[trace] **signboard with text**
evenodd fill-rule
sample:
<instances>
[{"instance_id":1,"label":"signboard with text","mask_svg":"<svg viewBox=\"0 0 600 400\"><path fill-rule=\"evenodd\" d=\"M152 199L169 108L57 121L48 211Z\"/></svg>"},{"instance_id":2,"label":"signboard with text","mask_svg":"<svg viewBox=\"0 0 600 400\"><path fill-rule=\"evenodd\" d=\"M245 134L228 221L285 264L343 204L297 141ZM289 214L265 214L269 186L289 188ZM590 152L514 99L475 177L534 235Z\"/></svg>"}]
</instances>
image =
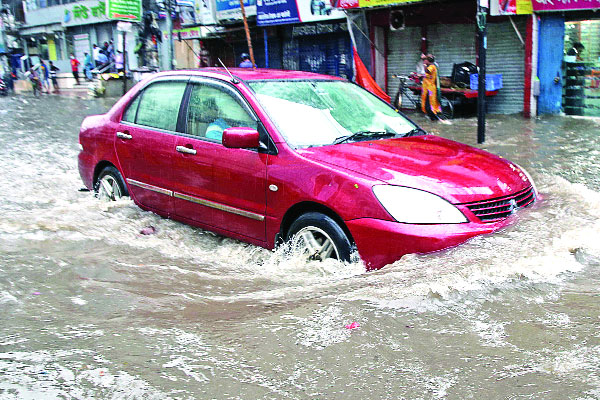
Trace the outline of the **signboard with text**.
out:
<instances>
[{"instance_id":1,"label":"signboard with text","mask_svg":"<svg viewBox=\"0 0 600 400\"><path fill-rule=\"evenodd\" d=\"M104 0L86 0L68 4L64 6L62 25L66 27L99 23L108 21L106 14L106 5Z\"/></svg>"},{"instance_id":2,"label":"signboard with text","mask_svg":"<svg viewBox=\"0 0 600 400\"><path fill-rule=\"evenodd\" d=\"M121 20L133 22L137 22L141 21L142 7L141 0L106 0L106 5L107 15L109 19L117 20Z\"/></svg>"},{"instance_id":3,"label":"signboard with text","mask_svg":"<svg viewBox=\"0 0 600 400\"><path fill-rule=\"evenodd\" d=\"M532 6L532 0L491 0L490 7L490 14L494 16L505 15L511 15L532 14L533 11Z\"/></svg>"},{"instance_id":4,"label":"signboard with text","mask_svg":"<svg viewBox=\"0 0 600 400\"><path fill-rule=\"evenodd\" d=\"M328 0L257 0L257 25L262 26L292 23L308 22L346 18L343 11L333 8Z\"/></svg>"},{"instance_id":5,"label":"signboard with text","mask_svg":"<svg viewBox=\"0 0 600 400\"><path fill-rule=\"evenodd\" d=\"M537 12L542 11L560 11L573 10L596 9L600 9L600 0L532 0L532 5L533 11Z\"/></svg>"},{"instance_id":6,"label":"signboard with text","mask_svg":"<svg viewBox=\"0 0 600 400\"><path fill-rule=\"evenodd\" d=\"M216 6L216 16L219 21L228 20L241 20L242 18L241 9L239 0L215 0ZM244 0L243 2L246 16L248 17L256 15L256 0Z\"/></svg>"},{"instance_id":7,"label":"signboard with text","mask_svg":"<svg viewBox=\"0 0 600 400\"><path fill-rule=\"evenodd\" d=\"M399 4L416 2L420 2L424 0L332 0L332 4L337 8L347 9L360 8L382 6L392 5Z\"/></svg>"}]
</instances>

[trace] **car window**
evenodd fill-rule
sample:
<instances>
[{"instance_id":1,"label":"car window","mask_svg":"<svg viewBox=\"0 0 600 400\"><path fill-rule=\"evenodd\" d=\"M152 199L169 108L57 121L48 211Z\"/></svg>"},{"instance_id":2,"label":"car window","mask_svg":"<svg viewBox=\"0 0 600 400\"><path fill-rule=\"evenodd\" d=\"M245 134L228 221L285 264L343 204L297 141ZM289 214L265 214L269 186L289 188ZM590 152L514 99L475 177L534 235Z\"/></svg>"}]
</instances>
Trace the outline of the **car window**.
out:
<instances>
[{"instance_id":1,"label":"car window","mask_svg":"<svg viewBox=\"0 0 600 400\"><path fill-rule=\"evenodd\" d=\"M180 105L187 83L180 81L175 82L169 81L155 83L147 87L142 94L135 121L136 125L137 124L170 131L175 131L179 112Z\"/></svg>"},{"instance_id":2,"label":"car window","mask_svg":"<svg viewBox=\"0 0 600 400\"><path fill-rule=\"evenodd\" d=\"M134 100L135 101L131 102L126 111L124 112L122 120L128 122L135 123L136 114L137 114L138 105L140 101L141 96L137 96Z\"/></svg>"},{"instance_id":3,"label":"car window","mask_svg":"<svg viewBox=\"0 0 600 400\"><path fill-rule=\"evenodd\" d=\"M231 93L220 87L207 84L194 83L189 102L186 127L188 134L200 137L203 137L221 142L223 130L230 127L244 127L257 128L257 123L254 119Z\"/></svg>"}]
</instances>

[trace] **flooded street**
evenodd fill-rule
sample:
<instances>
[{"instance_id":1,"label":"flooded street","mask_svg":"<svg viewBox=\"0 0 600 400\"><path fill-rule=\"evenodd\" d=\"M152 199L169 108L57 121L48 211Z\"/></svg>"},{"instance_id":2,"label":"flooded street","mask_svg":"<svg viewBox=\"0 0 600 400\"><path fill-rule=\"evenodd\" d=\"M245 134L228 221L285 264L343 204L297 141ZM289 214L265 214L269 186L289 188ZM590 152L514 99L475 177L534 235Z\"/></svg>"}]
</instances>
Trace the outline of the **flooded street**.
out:
<instances>
[{"instance_id":1,"label":"flooded street","mask_svg":"<svg viewBox=\"0 0 600 400\"><path fill-rule=\"evenodd\" d=\"M491 236L479 237L458 247L431 255L410 255L378 271L366 272L361 264L306 262L165 219L140 209L128 200L106 203L85 192L77 168L79 126L86 115L105 112L113 104L111 100L21 96L0 99L0 383L0 399L510 399L600 399L600 120L555 116L529 121L517 116L488 116L486 144L476 145L477 119L454 119L451 125L432 125L419 115L410 116L433 133L497 153L526 168L532 175L544 200L518 213L519 223ZM157 228L154 235L139 234L148 225ZM355 321L361 326L355 329L344 328Z\"/></svg>"}]
</instances>

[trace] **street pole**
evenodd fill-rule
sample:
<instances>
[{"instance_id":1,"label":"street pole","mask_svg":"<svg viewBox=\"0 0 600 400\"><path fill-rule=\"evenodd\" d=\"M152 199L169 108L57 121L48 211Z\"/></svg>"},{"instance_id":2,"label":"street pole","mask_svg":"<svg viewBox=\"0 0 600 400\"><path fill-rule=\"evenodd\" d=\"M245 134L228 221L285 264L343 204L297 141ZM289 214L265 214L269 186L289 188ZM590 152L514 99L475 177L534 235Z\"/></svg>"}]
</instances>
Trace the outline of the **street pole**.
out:
<instances>
[{"instance_id":1,"label":"street pole","mask_svg":"<svg viewBox=\"0 0 600 400\"><path fill-rule=\"evenodd\" d=\"M126 94L127 90L127 60L126 39L126 31L123 31L123 95Z\"/></svg>"},{"instance_id":2,"label":"street pole","mask_svg":"<svg viewBox=\"0 0 600 400\"><path fill-rule=\"evenodd\" d=\"M173 27L171 15L171 0L166 0L166 6L167 10L166 11L167 14L166 19L168 35L167 46L167 51L169 60L168 61L168 66L169 70L173 70Z\"/></svg>"},{"instance_id":3,"label":"street pole","mask_svg":"<svg viewBox=\"0 0 600 400\"><path fill-rule=\"evenodd\" d=\"M476 20L477 24L478 52L478 96L477 107L478 121L477 142L480 144L485 142L485 127L486 123L485 119L486 109L486 61L487 39L487 24L486 20L487 12L487 5L489 4L487 0L478 0Z\"/></svg>"},{"instance_id":4,"label":"street pole","mask_svg":"<svg viewBox=\"0 0 600 400\"><path fill-rule=\"evenodd\" d=\"M245 11L245 6L244 8L243 0L239 0L241 9L246 36L251 61L254 69L256 68L255 60L254 57L253 50L249 28Z\"/></svg>"}]
</instances>

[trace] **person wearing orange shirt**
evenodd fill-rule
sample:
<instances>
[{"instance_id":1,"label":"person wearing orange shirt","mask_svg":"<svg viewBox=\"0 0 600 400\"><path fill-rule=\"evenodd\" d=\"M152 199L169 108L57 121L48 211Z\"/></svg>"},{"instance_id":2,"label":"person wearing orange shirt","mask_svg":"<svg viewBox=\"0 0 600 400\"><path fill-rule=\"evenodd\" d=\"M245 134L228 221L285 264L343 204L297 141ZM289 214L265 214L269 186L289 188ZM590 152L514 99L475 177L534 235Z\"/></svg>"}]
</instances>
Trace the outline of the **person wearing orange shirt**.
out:
<instances>
[{"instance_id":1,"label":"person wearing orange shirt","mask_svg":"<svg viewBox=\"0 0 600 400\"><path fill-rule=\"evenodd\" d=\"M75 79L76 79L77 85L81 84L80 83L79 81L78 68L80 64L80 63L76 58L74 54L71 54L70 60L72 72Z\"/></svg>"}]
</instances>

